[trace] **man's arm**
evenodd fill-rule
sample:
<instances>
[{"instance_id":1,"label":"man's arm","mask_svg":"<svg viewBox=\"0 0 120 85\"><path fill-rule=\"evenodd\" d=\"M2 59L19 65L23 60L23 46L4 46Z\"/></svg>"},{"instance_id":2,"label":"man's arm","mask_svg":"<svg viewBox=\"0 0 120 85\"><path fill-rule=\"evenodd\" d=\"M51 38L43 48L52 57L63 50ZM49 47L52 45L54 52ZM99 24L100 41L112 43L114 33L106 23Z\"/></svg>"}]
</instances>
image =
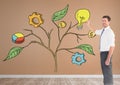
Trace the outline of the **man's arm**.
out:
<instances>
[{"instance_id":1,"label":"man's arm","mask_svg":"<svg viewBox=\"0 0 120 85\"><path fill-rule=\"evenodd\" d=\"M110 47L110 48L107 58L105 62L105 66L106 64L108 66L110 63L111 57L113 54L113 53L115 46L114 47Z\"/></svg>"}]
</instances>

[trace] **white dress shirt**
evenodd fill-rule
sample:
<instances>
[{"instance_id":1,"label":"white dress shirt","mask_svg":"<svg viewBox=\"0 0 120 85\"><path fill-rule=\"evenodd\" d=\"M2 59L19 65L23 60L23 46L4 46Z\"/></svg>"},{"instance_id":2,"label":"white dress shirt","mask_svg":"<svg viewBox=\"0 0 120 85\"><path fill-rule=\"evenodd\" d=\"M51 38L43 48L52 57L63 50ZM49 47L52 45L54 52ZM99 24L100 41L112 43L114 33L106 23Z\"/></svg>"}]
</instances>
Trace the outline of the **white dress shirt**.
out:
<instances>
[{"instance_id":1,"label":"white dress shirt","mask_svg":"<svg viewBox=\"0 0 120 85\"><path fill-rule=\"evenodd\" d=\"M103 28L99 30L97 30L95 31L96 35L100 35L100 50L101 52L105 51L109 51L110 47L114 47L115 45L115 35L111 28L110 27L109 25L108 27L104 28ZM102 30L104 29L104 31ZM102 32L103 31L103 34Z\"/></svg>"}]
</instances>

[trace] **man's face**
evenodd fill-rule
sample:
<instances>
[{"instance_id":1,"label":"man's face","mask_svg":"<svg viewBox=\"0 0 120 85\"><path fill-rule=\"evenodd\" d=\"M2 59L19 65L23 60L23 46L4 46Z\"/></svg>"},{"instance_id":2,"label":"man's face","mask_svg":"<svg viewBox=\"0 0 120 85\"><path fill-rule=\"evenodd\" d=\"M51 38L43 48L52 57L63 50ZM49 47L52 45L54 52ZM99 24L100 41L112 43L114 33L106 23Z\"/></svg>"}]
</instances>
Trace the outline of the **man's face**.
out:
<instances>
[{"instance_id":1,"label":"man's face","mask_svg":"<svg viewBox=\"0 0 120 85\"><path fill-rule=\"evenodd\" d=\"M109 26L110 23L107 18L102 18L102 23L103 27L105 27Z\"/></svg>"}]
</instances>

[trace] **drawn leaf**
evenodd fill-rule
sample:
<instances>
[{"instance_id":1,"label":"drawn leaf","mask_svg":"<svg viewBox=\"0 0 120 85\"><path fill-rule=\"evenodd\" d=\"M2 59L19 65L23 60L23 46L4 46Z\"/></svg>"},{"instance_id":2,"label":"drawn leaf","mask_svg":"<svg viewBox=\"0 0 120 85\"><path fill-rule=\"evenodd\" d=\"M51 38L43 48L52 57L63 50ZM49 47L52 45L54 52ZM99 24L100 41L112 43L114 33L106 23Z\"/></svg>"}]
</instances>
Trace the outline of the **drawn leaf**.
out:
<instances>
[{"instance_id":1,"label":"drawn leaf","mask_svg":"<svg viewBox=\"0 0 120 85\"><path fill-rule=\"evenodd\" d=\"M20 53L23 49L23 47L14 47L12 48L11 48L7 56L3 61L4 61L14 58L18 55L20 54Z\"/></svg>"},{"instance_id":2,"label":"drawn leaf","mask_svg":"<svg viewBox=\"0 0 120 85\"><path fill-rule=\"evenodd\" d=\"M67 13L69 5L68 5L63 9L54 13L52 19L52 21L57 21L62 19Z\"/></svg>"},{"instance_id":3,"label":"drawn leaf","mask_svg":"<svg viewBox=\"0 0 120 85\"><path fill-rule=\"evenodd\" d=\"M75 48L81 49L85 51L90 54L95 55L93 51L93 49L91 45L87 44L82 44L78 46Z\"/></svg>"}]
</instances>

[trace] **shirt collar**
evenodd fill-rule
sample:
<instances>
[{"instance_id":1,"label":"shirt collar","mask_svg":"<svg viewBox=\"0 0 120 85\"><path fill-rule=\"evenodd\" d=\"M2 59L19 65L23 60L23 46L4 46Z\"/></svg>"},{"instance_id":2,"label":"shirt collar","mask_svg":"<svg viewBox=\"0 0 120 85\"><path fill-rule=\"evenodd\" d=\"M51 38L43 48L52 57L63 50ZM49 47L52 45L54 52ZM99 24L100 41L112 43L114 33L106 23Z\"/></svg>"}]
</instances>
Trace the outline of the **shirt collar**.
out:
<instances>
[{"instance_id":1,"label":"shirt collar","mask_svg":"<svg viewBox=\"0 0 120 85\"><path fill-rule=\"evenodd\" d=\"M102 28L105 30L110 29L110 26L105 27L107 28Z\"/></svg>"}]
</instances>

